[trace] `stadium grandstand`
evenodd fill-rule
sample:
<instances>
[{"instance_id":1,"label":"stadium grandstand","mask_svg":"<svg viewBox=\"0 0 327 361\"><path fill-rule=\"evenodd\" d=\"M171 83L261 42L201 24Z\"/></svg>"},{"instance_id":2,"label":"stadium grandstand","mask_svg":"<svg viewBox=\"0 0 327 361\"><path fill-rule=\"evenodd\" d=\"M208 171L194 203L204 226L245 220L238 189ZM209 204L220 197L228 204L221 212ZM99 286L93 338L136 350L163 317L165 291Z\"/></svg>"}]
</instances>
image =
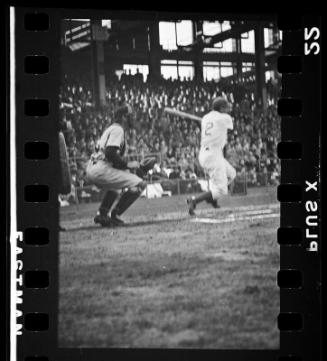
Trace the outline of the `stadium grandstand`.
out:
<instances>
[{"instance_id":1,"label":"stadium grandstand","mask_svg":"<svg viewBox=\"0 0 327 361\"><path fill-rule=\"evenodd\" d=\"M281 50L281 33L273 20L249 21L233 20L226 17L216 21L184 20L176 21L67 19L62 21L61 42L61 52L60 128L65 136L69 155L73 186L72 194L62 198L62 202L78 202L96 199L99 192L94 186L88 185L85 176L85 166L103 131L113 120L113 112L120 105L127 102L133 106L133 119L126 130L126 155L131 159L140 159L149 154L156 155L158 162L148 181L160 181L165 189L178 193L198 191L199 180L206 178L197 160L200 141L200 129L198 124L163 113L165 106L201 116L209 111L213 97L225 95L233 106L234 129L229 135L224 155L237 170L237 179L234 185L234 192L245 192L247 187L279 184L280 170L276 147L280 139L280 123L277 113L277 101L280 91L280 82L277 70L277 60Z\"/></svg>"}]
</instances>

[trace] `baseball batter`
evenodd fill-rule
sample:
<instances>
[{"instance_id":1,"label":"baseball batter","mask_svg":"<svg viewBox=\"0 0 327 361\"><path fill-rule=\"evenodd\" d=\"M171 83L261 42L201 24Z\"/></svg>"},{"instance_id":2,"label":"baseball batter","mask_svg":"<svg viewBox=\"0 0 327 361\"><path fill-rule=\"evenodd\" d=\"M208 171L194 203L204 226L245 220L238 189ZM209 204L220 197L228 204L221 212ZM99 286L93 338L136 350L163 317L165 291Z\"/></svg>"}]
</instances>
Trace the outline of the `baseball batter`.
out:
<instances>
[{"instance_id":1,"label":"baseball batter","mask_svg":"<svg viewBox=\"0 0 327 361\"><path fill-rule=\"evenodd\" d=\"M218 201L219 196L228 193L228 184L235 178L236 174L235 170L224 157L223 150L227 140L227 133L229 129L233 129L233 122L231 116L228 114L231 110L231 106L224 97L218 97L213 102L212 110L201 119L201 146L199 154L199 162L209 177L209 191L202 194L197 197L188 198L189 212L190 215L195 215L194 211L198 203L205 201L212 204L215 208L219 208Z\"/></svg>"},{"instance_id":2,"label":"baseball batter","mask_svg":"<svg viewBox=\"0 0 327 361\"><path fill-rule=\"evenodd\" d=\"M100 188L104 189L105 193L96 216L95 215L94 222L102 226L107 227L121 225L125 223L118 217L124 212L133 204L140 195L146 186L146 182L141 178L135 174L131 173L129 169L137 169L141 165L136 161L127 162L124 158L125 148L125 140L123 124L132 111L130 105L124 105L116 110L114 117L116 121L104 131L99 142L99 149L93 154L87 166L86 173L88 180ZM111 209L115 202L120 195L120 198L112 210Z\"/></svg>"}]
</instances>

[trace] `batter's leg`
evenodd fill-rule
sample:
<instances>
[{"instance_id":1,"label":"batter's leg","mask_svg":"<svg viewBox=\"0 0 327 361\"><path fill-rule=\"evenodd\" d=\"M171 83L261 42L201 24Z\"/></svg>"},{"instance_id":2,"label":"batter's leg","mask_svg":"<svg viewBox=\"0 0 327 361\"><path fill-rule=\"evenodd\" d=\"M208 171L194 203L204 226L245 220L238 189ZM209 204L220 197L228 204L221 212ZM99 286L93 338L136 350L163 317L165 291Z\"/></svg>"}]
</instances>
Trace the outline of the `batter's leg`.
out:
<instances>
[{"instance_id":1,"label":"batter's leg","mask_svg":"<svg viewBox=\"0 0 327 361\"><path fill-rule=\"evenodd\" d=\"M145 181L141 181L136 187L132 187L130 188L122 194L118 202L114 208L111 213L111 220L118 225L122 225L124 222L118 217L122 214L137 200L145 188L146 187L146 183Z\"/></svg>"},{"instance_id":2,"label":"batter's leg","mask_svg":"<svg viewBox=\"0 0 327 361\"><path fill-rule=\"evenodd\" d=\"M203 201L208 201L206 202L210 203L214 202L211 191L209 191L201 194L197 197L192 196L192 197L187 200L187 203L189 207L189 214L192 216L196 215L195 214L194 210L195 210L197 204Z\"/></svg>"},{"instance_id":3,"label":"batter's leg","mask_svg":"<svg viewBox=\"0 0 327 361\"><path fill-rule=\"evenodd\" d=\"M214 199L213 200L212 193L211 191L211 197L208 199L206 199L206 202L210 204L215 208L220 208L220 205L218 203L218 198Z\"/></svg>"},{"instance_id":4,"label":"batter's leg","mask_svg":"<svg viewBox=\"0 0 327 361\"><path fill-rule=\"evenodd\" d=\"M217 162L215 162L219 165L213 168L207 169L207 173L209 174L209 191L201 194L197 197L193 197L187 200L189 208L189 215L195 215L194 209L195 210L197 204L203 201L205 201L212 205L215 209L220 207L218 203L218 198L222 192L220 191L221 185L226 177L227 182L227 179L225 172L225 168L221 167L221 163L218 158Z\"/></svg>"}]
</instances>

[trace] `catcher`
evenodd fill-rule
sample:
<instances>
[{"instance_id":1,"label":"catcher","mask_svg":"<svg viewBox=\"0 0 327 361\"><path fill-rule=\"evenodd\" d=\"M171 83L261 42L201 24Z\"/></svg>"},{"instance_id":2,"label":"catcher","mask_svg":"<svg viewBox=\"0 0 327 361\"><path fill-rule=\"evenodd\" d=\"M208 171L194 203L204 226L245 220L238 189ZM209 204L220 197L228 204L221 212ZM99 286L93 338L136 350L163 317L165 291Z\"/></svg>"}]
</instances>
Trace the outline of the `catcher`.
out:
<instances>
[{"instance_id":1,"label":"catcher","mask_svg":"<svg viewBox=\"0 0 327 361\"><path fill-rule=\"evenodd\" d=\"M98 150L92 154L86 170L86 174L89 181L105 191L104 197L101 203L93 222L104 227L120 226L125 223L119 218L137 199L146 187L146 183L142 178L155 165L155 158L148 158L141 164L136 161L127 162L124 158L125 148L125 139L123 125L132 112L130 105L123 105L115 111L114 118L115 122L106 129L100 138ZM135 170L136 175L130 171ZM113 208L114 203L118 198L118 200Z\"/></svg>"}]
</instances>

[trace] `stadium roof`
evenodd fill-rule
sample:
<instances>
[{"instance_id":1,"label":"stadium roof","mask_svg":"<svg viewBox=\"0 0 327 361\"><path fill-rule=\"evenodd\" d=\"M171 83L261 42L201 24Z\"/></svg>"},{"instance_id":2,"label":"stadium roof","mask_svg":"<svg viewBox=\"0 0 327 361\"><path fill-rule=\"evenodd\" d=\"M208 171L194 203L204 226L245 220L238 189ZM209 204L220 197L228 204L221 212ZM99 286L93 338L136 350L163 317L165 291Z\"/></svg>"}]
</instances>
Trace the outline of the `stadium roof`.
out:
<instances>
[{"instance_id":1,"label":"stadium roof","mask_svg":"<svg viewBox=\"0 0 327 361\"><path fill-rule=\"evenodd\" d=\"M258 21L233 20L229 22L230 26L228 29L214 34L210 36L203 35L203 31L197 32L197 38L193 43L186 46L178 46L178 49L173 53L176 55L192 52L193 50L213 47L216 43L221 43L227 40L239 37L243 34L253 30L258 23ZM73 51L87 47L91 41L91 24L90 19L67 19L63 22L62 29L62 44L69 47ZM103 31L107 33L106 39L110 38L108 45L114 43L118 40L130 36L147 31L148 22L139 20L132 21L130 20L102 20L100 24L102 25ZM266 56L274 55L278 52L279 44L275 44L266 50ZM269 29L277 25L273 21L265 20L259 22L265 27Z\"/></svg>"}]
</instances>

